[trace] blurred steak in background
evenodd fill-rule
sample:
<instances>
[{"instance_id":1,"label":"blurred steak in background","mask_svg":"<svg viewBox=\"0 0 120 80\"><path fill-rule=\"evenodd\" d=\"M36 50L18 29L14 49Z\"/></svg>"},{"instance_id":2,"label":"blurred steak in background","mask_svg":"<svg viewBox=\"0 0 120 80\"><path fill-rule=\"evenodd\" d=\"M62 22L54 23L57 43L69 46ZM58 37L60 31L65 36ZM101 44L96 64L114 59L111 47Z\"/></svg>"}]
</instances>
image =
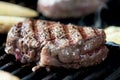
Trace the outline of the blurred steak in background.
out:
<instances>
[{"instance_id":1,"label":"blurred steak in background","mask_svg":"<svg viewBox=\"0 0 120 80\"><path fill-rule=\"evenodd\" d=\"M105 2L106 4L107 0L39 0L38 3L38 11L42 13L44 15L50 18L64 18L71 17L75 17L75 18L87 15L91 13L93 13L97 12L97 10L101 7L105 8L103 7L105 7Z\"/></svg>"}]
</instances>

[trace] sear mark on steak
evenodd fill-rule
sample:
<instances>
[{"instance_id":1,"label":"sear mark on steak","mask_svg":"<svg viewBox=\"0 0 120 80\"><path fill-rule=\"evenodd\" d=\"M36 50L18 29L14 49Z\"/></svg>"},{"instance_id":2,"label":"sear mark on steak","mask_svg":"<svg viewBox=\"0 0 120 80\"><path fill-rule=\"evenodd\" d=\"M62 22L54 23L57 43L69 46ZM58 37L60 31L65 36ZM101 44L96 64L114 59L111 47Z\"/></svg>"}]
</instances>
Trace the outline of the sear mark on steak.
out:
<instances>
[{"instance_id":1,"label":"sear mark on steak","mask_svg":"<svg viewBox=\"0 0 120 80\"><path fill-rule=\"evenodd\" d=\"M86 27L78 26L70 24L66 25L55 22L46 21L42 20L32 20L28 19L23 22L17 23L19 24L14 25L8 33L6 44L6 48L5 49L6 53L15 55L16 59L22 62L23 63L36 62L37 66L33 67L33 72L41 67L53 67L51 66L57 67L72 68L77 69L81 67L85 67L94 65L99 63L104 60L107 56L108 48L104 45L106 36L105 35L104 31L101 29L94 29L90 27Z\"/></svg>"}]
</instances>

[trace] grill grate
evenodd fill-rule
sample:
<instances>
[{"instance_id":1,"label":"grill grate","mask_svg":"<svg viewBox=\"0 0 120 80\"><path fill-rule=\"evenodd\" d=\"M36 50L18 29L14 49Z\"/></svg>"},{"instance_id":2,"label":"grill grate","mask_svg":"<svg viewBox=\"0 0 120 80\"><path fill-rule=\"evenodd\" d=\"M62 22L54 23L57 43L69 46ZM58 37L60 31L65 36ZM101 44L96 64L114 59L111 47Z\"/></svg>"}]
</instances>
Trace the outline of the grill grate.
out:
<instances>
[{"instance_id":1,"label":"grill grate","mask_svg":"<svg viewBox=\"0 0 120 80\"><path fill-rule=\"evenodd\" d=\"M66 69L62 68L56 69L57 68L51 69L48 73L45 68L43 68L35 72L32 72L31 69L35 64L33 63L26 65L24 65L19 62L15 61L15 60L14 56L6 54L5 54L4 50L4 46L1 46L0 49L1 54L0 57L0 70L4 70L10 72L10 73L15 75L19 77L22 80L41 80L39 79L44 80L82 80L80 79L85 80L104 80L102 79L109 80L116 80L120 79L120 61L119 63L120 57L120 53L119 55L120 49L120 45L109 42L107 43L106 44L110 50L109 54L106 60L104 61L100 64L92 67L83 68L77 69L79 70L71 69Z\"/></svg>"},{"instance_id":2,"label":"grill grate","mask_svg":"<svg viewBox=\"0 0 120 80\"><path fill-rule=\"evenodd\" d=\"M24 65L19 62L16 61L14 57L14 56L6 54L5 55L4 48L5 48L4 45L3 45L6 39L6 34L0 34L1 38L0 39L0 70L4 70L9 72L17 76L22 80L120 80L120 45L115 44L110 42L105 44L108 46L108 47L110 51L108 56L107 59L100 64L96 66L84 68L76 69L78 70L70 69L69 70L67 69L62 68L56 69L51 69L51 71L47 72L45 68L43 68L35 72L33 72L32 73L31 68L36 64L32 63L28 65ZM103 28L107 26L108 25L120 25L119 18L120 20L119 16L118 7L120 7L120 1L118 0L109 0L108 4L107 2L108 9L101 12L102 26L101 28ZM49 19L45 17L40 14L38 18L37 16L37 19L51 20L56 21L60 21L60 22L65 24L69 23L73 23L73 24L89 26L94 25L94 19L95 15L93 14L86 16L82 19L83 18L73 19L63 19L61 20ZM34 0L27 1L29 0L22 0L20 1L25 1L30 3L31 2L32 7L34 7L32 1L34 1ZM21 0L4 0L7 1L16 1L15 3L19 4L19 1ZM36 2L38 0L35 0Z\"/></svg>"}]
</instances>

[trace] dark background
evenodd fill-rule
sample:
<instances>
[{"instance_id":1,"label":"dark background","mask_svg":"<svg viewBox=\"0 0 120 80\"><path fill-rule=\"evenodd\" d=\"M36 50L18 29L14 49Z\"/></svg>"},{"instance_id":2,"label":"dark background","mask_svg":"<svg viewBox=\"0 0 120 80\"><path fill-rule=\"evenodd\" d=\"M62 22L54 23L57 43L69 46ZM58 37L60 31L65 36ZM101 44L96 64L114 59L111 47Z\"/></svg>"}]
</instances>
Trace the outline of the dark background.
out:
<instances>
[{"instance_id":1,"label":"dark background","mask_svg":"<svg viewBox=\"0 0 120 80\"><path fill-rule=\"evenodd\" d=\"M101 28L104 28L112 25L116 26L120 26L120 0L108 0L108 2L106 4L108 8L106 9L102 9L101 14L101 19L102 23L101 24ZM77 18L73 19L75 18L60 19L58 20L54 19L50 19L45 17L41 14L37 17L35 18L38 19L42 19L55 21L59 21L63 23L71 23L79 25L91 26L94 25L95 21L94 18L95 20L95 14L91 14L86 16L83 18L79 18L75 19ZM21 5L27 7L37 10L37 0L3 0L5 1Z\"/></svg>"}]
</instances>

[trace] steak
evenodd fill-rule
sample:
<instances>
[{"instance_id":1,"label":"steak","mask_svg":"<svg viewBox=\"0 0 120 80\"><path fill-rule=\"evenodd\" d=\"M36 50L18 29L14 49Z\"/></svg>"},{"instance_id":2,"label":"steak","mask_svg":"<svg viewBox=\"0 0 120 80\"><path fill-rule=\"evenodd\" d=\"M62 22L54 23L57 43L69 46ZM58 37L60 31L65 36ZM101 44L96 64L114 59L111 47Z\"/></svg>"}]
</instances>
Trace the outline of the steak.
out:
<instances>
[{"instance_id":1,"label":"steak","mask_svg":"<svg viewBox=\"0 0 120 80\"><path fill-rule=\"evenodd\" d=\"M98 11L99 9L99 8L103 7L101 8L105 8L105 3L106 5L107 0L38 0L38 11L42 13L44 15L50 18L61 18L76 17L74 18L78 17L85 16L91 13L94 13Z\"/></svg>"},{"instance_id":2,"label":"steak","mask_svg":"<svg viewBox=\"0 0 120 80\"><path fill-rule=\"evenodd\" d=\"M27 63L34 62L37 64L34 68L33 66L33 72L41 67L60 67L77 69L81 67L85 67L94 65L99 63L104 60L107 56L108 50L106 46L104 45L106 36L105 35L104 31L102 29L98 29L90 27L78 26L71 24L65 25L58 22L53 22L42 20L32 20L28 19L23 22L20 22L12 27L8 33L6 44L6 48L5 49L6 53L15 55L16 59L17 60L22 62L23 63Z\"/></svg>"}]
</instances>

